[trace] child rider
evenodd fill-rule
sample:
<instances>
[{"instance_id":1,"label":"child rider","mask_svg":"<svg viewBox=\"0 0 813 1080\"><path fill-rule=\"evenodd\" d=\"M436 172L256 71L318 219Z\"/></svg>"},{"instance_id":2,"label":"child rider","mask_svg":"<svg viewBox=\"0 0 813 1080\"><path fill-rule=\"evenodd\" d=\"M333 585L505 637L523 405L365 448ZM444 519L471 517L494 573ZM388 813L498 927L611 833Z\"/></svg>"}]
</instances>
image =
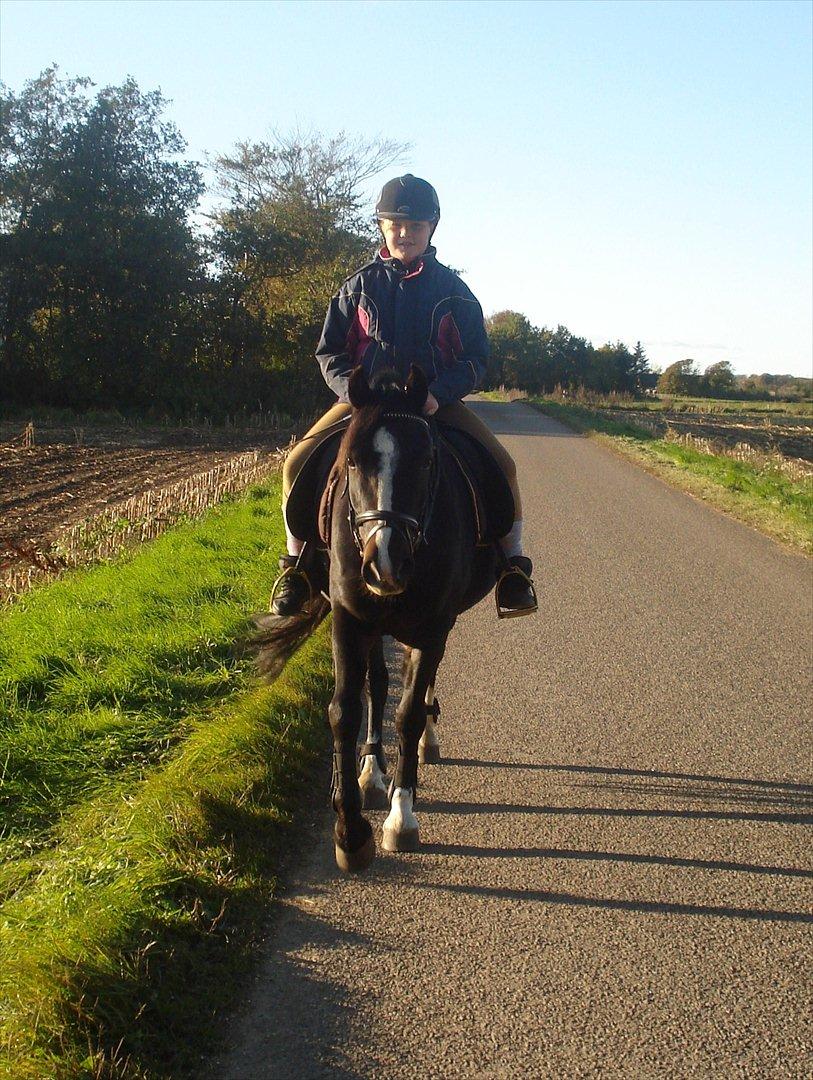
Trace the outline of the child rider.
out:
<instances>
[{"instance_id":1,"label":"child rider","mask_svg":"<svg viewBox=\"0 0 813 1080\"><path fill-rule=\"evenodd\" d=\"M468 434L486 447L504 473L512 492L516 509L513 527L500 543L512 569L498 583L498 606L505 615L525 615L537 610L531 581L532 561L522 553L522 510L514 460L490 430L460 399L476 389L485 375L488 346L481 306L460 277L436 260L431 240L441 215L436 190L426 181L407 173L385 183L376 206L376 218L385 243L374 259L348 278L331 301L316 355L326 382L339 399L313 426L287 456L283 472L283 508L301 466L316 446L336 431L352 410L347 397L348 378L355 365L362 364L368 376L386 367L406 375L414 362L424 370L431 388L423 412ZM272 609L278 615L293 615L304 608L311 592L304 567L296 567L304 543L291 533L286 520L287 555L279 561L284 574L275 587Z\"/></svg>"}]
</instances>

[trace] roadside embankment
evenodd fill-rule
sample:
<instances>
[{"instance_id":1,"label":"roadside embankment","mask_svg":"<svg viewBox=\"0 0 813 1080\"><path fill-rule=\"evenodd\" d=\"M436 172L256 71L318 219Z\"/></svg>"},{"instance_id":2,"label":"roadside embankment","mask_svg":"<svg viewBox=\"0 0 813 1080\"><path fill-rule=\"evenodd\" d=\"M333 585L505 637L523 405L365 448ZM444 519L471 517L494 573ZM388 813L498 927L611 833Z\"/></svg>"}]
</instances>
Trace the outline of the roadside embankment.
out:
<instances>
[{"instance_id":1,"label":"roadside embankment","mask_svg":"<svg viewBox=\"0 0 813 1080\"><path fill-rule=\"evenodd\" d=\"M303 647L272 686L258 685L250 659L238 656L233 643L247 631L247 614L265 606L282 542L277 481L214 508L199 522L182 524L116 562L76 572L26 595L0 615L0 748L3 830L0 836L0 927L1 1071L17 1080L60 1077L145 1077L194 1075L202 1053L215 1037L214 1018L227 1004L253 958L280 863L292 841L294 811L327 747L323 722L333 674L325 628Z\"/></svg>"},{"instance_id":2,"label":"roadside embankment","mask_svg":"<svg viewBox=\"0 0 813 1080\"><path fill-rule=\"evenodd\" d=\"M773 461L766 455L760 460L744 460L688 445L687 440L665 438L638 422L638 416L631 412L629 419L607 418L600 409L531 398L528 403L540 411L585 434L598 439L611 449L634 461L652 473L796 550L813 555L813 479L788 474L778 461Z\"/></svg>"}]
</instances>

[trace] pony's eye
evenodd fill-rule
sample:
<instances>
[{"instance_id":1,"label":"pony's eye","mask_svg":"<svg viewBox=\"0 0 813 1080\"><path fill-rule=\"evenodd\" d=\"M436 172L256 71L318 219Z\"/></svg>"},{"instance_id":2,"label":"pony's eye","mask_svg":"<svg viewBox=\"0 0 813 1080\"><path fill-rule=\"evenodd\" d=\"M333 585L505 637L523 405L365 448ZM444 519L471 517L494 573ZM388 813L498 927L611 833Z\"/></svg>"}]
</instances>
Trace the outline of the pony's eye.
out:
<instances>
[{"instance_id":1,"label":"pony's eye","mask_svg":"<svg viewBox=\"0 0 813 1080\"><path fill-rule=\"evenodd\" d=\"M349 468L355 470L356 468L356 464L352 459L348 459L347 463Z\"/></svg>"}]
</instances>

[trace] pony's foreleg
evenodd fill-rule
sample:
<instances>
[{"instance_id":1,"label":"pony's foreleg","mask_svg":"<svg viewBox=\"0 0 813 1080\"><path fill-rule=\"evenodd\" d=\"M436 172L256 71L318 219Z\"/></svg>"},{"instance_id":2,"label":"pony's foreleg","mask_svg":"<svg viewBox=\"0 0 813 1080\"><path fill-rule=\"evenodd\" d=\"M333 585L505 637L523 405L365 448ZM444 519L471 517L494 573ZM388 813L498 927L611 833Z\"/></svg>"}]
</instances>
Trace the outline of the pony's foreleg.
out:
<instances>
[{"instance_id":1,"label":"pony's foreleg","mask_svg":"<svg viewBox=\"0 0 813 1080\"><path fill-rule=\"evenodd\" d=\"M360 765L359 786L362 791L362 809L387 809L389 804L386 782L386 760L382 741L383 717L388 691L388 673L383 651L383 641L379 638L372 646L369 657L367 702L368 708L367 741L360 749Z\"/></svg>"},{"instance_id":2,"label":"pony's foreleg","mask_svg":"<svg viewBox=\"0 0 813 1080\"><path fill-rule=\"evenodd\" d=\"M337 816L334 831L336 860L340 869L350 872L363 870L375 856L375 845L370 824L361 814L361 794L356 773L356 744L362 720L362 705L361 698L365 683L370 639L363 634L360 624L341 608L335 608L333 615L332 635L335 677L335 690L328 711L334 746L332 800Z\"/></svg>"},{"instance_id":3,"label":"pony's foreleg","mask_svg":"<svg viewBox=\"0 0 813 1080\"><path fill-rule=\"evenodd\" d=\"M383 825L383 848L390 851L415 851L419 845L419 825L413 810L417 785L418 744L426 723L426 697L442 657L445 646L445 634L443 640L431 649L413 649L408 653L405 665L403 694L396 713L396 728L398 735L398 758L391 790L391 811Z\"/></svg>"},{"instance_id":4,"label":"pony's foreleg","mask_svg":"<svg viewBox=\"0 0 813 1080\"><path fill-rule=\"evenodd\" d=\"M441 760L439 739L437 733L437 719L440 713L440 708L435 695L435 683L434 678L427 689L425 698L426 714L426 722L423 734L419 742L419 755L418 759L420 764L439 764Z\"/></svg>"}]
</instances>

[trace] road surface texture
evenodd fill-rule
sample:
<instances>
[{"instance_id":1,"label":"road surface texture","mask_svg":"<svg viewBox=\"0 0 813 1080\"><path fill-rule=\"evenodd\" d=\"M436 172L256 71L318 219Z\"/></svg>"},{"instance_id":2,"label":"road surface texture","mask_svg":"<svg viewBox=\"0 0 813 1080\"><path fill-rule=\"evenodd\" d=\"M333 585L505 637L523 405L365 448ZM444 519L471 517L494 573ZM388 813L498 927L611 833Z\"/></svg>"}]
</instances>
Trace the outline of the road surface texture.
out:
<instances>
[{"instance_id":1,"label":"road surface texture","mask_svg":"<svg viewBox=\"0 0 813 1080\"><path fill-rule=\"evenodd\" d=\"M810 776L811 564L523 405L481 403L476 406L516 457L525 498L527 550L534 556L541 609L536 617L498 623L489 601L460 619L439 678L443 766L422 766L418 808L423 845L417 855L380 854L364 877L344 879L334 869L330 814L326 809L272 920L266 955L244 1011L230 1023L230 1052L214 1064L212 1076L232 1080L271 1078L646 1077L809 1077L813 1072L807 989L810 975L813 793ZM373 813L379 837L384 813Z\"/></svg>"}]
</instances>

